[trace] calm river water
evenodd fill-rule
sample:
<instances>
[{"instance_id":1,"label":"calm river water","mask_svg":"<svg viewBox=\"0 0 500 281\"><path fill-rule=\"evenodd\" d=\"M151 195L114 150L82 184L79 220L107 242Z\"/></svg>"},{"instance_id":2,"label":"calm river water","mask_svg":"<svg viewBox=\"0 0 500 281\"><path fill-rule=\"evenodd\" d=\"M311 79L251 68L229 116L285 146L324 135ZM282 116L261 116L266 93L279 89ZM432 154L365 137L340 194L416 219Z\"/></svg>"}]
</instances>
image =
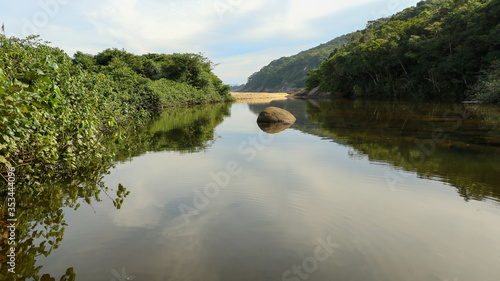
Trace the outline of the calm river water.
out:
<instances>
[{"instance_id":1,"label":"calm river water","mask_svg":"<svg viewBox=\"0 0 500 281\"><path fill-rule=\"evenodd\" d=\"M222 104L169 110L158 117L138 135L138 146L123 153L104 181L110 186L123 185L131 192L118 211L109 199L65 211L66 229L61 246L45 258L39 258L37 264L43 265L42 271L61 277L68 267L73 267L77 280L187 280L215 281L220 280L359 280L500 281L500 109L496 107L479 107L474 105L422 104L364 101L288 101L271 102L273 106L285 108L297 116L297 123L278 134L265 134L256 123L258 113L271 104Z\"/></svg>"}]
</instances>

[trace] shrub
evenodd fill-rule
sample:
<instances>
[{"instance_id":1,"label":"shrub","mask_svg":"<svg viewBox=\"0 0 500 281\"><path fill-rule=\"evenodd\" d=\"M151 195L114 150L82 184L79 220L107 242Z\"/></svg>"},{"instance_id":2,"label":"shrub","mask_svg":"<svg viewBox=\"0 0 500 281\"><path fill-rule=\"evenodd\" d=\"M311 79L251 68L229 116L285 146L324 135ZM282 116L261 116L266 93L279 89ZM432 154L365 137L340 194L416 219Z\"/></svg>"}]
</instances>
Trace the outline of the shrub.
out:
<instances>
[{"instance_id":1,"label":"shrub","mask_svg":"<svg viewBox=\"0 0 500 281\"><path fill-rule=\"evenodd\" d=\"M495 61L490 67L479 79L479 80L471 90L470 93L475 100L487 103L493 103L500 104L500 61Z\"/></svg>"}]
</instances>

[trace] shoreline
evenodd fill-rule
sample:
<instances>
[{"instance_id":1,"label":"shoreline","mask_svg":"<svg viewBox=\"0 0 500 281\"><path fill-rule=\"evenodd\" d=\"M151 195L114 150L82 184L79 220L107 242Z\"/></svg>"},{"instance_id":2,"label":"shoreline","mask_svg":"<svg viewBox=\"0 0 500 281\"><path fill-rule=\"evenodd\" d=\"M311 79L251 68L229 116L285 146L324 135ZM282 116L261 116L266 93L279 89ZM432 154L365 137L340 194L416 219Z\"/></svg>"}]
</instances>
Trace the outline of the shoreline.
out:
<instances>
[{"instance_id":1,"label":"shoreline","mask_svg":"<svg viewBox=\"0 0 500 281\"><path fill-rule=\"evenodd\" d=\"M256 92L233 92L229 93L235 98L237 104L238 103L268 103L272 101L279 100L286 100L289 95L288 93L276 93Z\"/></svg>"}]
</instances>

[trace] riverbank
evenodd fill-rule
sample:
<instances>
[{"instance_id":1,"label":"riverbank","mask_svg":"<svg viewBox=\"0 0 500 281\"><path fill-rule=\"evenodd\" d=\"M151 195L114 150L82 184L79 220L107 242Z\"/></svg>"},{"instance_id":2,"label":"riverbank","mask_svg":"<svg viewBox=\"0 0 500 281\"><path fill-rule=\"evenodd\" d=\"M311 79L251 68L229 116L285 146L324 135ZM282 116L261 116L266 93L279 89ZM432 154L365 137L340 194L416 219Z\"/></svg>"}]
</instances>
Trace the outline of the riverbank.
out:
<instances>
[{"instance_id":1,"label":"riverbank","mask_svg":"<svg viewBox=\"0 0 500 281\"><path fill-rule=\"evenodd\" d=\"M235 99L237 104L238 103L248 103L253 104L262 103L266 103L277 100L286 100L289 95L288 93L273 93L253 92L231 92L231 94Z\"/></svg>"},{"instance_id":2,"label":"riverbank","mask_svg":"<svg viewBox=\"0 0 500 281\"><path fill-rule=\"evenodd\" d=\"M120 142L129 126L141 127L158 109L185 105L232 101L228 87L211 70L213 64L206 58L198 54L154 54L136 55L120 49L107 49L95 55L76 52L73 59L60 49L49 46L36 35L25 38L8 37L0 34L0 117L0 145L0 174L6 179L10 168L15 168L17 172L24 174L27 182L22 185L35 187L68 180L73 181L73 177L83 177L82 172L88 170L89 163L110 163L113 155L109 153L108 142ZM26 188L21 190L31 193L41 191ZM7 194L6 190L0 190L0 196Z\"/></svg>"}]
</instances>

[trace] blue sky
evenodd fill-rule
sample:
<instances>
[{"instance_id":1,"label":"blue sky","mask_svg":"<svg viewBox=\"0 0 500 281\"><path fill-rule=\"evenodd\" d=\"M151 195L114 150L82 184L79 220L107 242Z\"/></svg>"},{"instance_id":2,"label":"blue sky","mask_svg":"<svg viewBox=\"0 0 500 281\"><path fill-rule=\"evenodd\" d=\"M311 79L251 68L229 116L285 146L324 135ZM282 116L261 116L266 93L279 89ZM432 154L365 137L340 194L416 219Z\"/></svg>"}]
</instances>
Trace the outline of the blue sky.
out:
<instances>
[{"instance_id":1,"label":"blue sky","mask_svg":"<svg viewBox=\"0 0 500 281\"><path fill-rule=\"evenodd\" d=\"M52 46L61 48L71 56L77 51L95 54L107 48L122 48L134 54L187 52L202 53L217 65L213 71L227 84L238 84L245 83L248 77L275 59L285 56L289 56L324 43L341 35L364 28L367 21L390 15L416 4L419 0L360 0L356 1L332 0L155 0L0 0L0 23L4 23L7 36L25 37L30 34L39 34L43 40L50 41Z\"/></svg>"}]
</instances>

